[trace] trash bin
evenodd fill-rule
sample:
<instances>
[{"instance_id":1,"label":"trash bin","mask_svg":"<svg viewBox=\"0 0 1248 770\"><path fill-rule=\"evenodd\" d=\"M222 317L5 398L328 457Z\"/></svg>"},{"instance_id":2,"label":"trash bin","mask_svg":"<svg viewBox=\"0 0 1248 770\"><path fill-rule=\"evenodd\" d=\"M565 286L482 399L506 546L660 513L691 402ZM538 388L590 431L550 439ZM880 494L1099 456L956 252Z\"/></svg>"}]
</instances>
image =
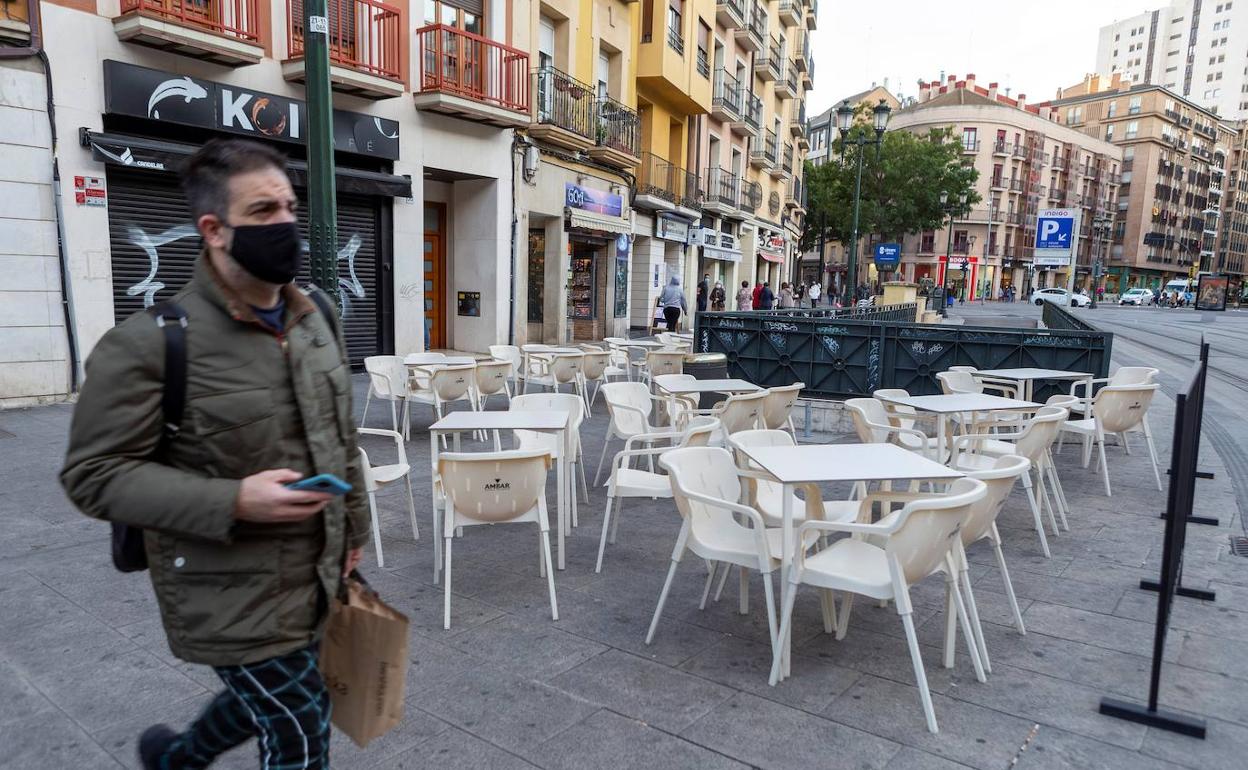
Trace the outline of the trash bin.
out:
<instances>
[{"instance_id":1,"label":"trash bin","mask_svg":"<svg viewBox=\"0 0 1248 770\"><path fill-rule=\"evenodd\" d=\"M684 355L683 366L683 373L691 375L700 380L717 379L724 379L728 378L726 354L721 353L692 353ZM699 409L708 409L726 397L722 394L714 393L704 393L700 395Z\"/></svg>"},{"instance_id":2,"label":"trash bin","mask_svg":"<svg viewBox=\"0 0 1248 770\"><path fill-rule=\"evenodd\" d=\"M954 304L955 299L954 294L950 293L946 296L946 306L952 307Z\"/></svg>"}]
</instances>

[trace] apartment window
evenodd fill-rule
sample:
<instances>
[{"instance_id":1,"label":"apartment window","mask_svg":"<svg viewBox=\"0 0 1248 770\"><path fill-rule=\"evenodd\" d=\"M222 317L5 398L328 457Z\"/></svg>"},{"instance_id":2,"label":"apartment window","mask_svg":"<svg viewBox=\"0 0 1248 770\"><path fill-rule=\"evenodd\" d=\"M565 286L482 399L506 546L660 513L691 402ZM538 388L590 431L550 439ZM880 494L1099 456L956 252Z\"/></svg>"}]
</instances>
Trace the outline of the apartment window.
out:
<instances>
[{"instance_id":1,"label":"apartment window","mask_svg":"<svg viewBox=\"0 0 1248 770\"><path fill-rule=\"evenodd\" d=\"M683 55L684 50L683 35L683 10L684 0L669 0L668 10L667 39L668 45Z\"/></svg>"},{"instance_id":2,"label":"apartment window","mask_svg":"<svg viewBox=\"0 0 1248 770\"><path fill-rule=\"evenodd\" d=\"M1118 48L1113 51L1113 57L1115 57L1116 58L1119 54Z\"/></svg>"},{"instance_id":3,"label":"apartment window","mask_svg":"<svg viewBox=\"0 0 1248 770\"><path fill-rule=\"evenodd\" d=\"M698 58L697 64L699 72L703 77L710 77L710 70L708 52L709 44L711 36L711 31L709 27L706 23L699 19Z\"/></svg>"},{"instance_id":4,"label":"apartment window","mask_svg":"<svg viewBox=\"0 0 1248 770\"><path fill-rule=\"evenodd\" d=\"M977 139L977 128L971 127L963 128L962 139L964 150L973 151L977 149L978 140Z\"/></svg>"},{"instance_id":5,"label":"apartment window","mask_svg":"<svg viewBox=\"0 0 1248 770\"><path fill-rule=\"evenodd\" d=\"M1135 146L1132 146L1124 148L1123 157L1124 161L1133 160L1135 152Z\"/></svg>"},{"instance_id":6,"label":"apartment window","mask_svg":"<svg viewBox=\"0 0 1248 770\"><path fill-rule=\"evenodd\" d=\"M1118 42L1120 39L1120 34L1115 34L1114 39L1115 42Z\"/></svg>"},{"instance_id":7,"label":"apartment window","mask_svg":"<svg viewBox=\"0 0 1248 770\"><path fill-rule=\"evenodd\" d=\"M1129 99L1128 114L1137 114L1141 111L1142 100L1142 96L1134 96Z\"/></svg>"},{"instance_id":8,"label":"apartment window","mask_svg":"<svg viewBox=\"0 0 1248 770\"><path fill-rule=\"evenodd\" d=\"M1223 73L1220 71L1215 74L1215 78L1214 79L1219 81L1223 78Z\"/></svg>"},{"instance_id":9,"label":"apartment window","mask_svg":"<svg viewBox=\"0 0 1248 770\"><path fill-rule=\"evenodd\" d=\"M1222 23L1220 22L1215 22L1212 28L1213 31L1219 31L1222 27Z\"/></svg>"},{"instance_id":10,"label":"apartment window","mask_svg":"<svg viewBox=\"0 0 1248 770\"><path fill-rule=\"evenodd\" d=\"M484 34L483 18L481 14L461 9L455 6L466 3L450 3L439 0L425 0L425 24L431 24L440 23L476 34Z\"/></svg>"},{"instance_id":11,"label":"apartment window","mask_svg":"<svg viewBox=\"0 0 1248 770\"><path fill-rule=\"evenodd\" d=\"M1168 73L1177 71L1177 66L1173 66L1166 69L1167 74Z\"/></svg>"},{"instance_id":12,"label":"apartment window","mask_svg":"<svg viewBox=\"0 0 1248 770\"><path fill-rule=\"evenodd\" d=\"M1083 111L1082 107L1070 107L1067 112L1067 123L1071 125L1076 125L1082 122L1083 118Z\"/></svg>"},{"instance_id":13,"label":"apartment window","mask_svg":"<svg viewBox=\"0 0 1248 770\"><path fill-rule=\"evenodd\" d=\"M1113 142L1113 137L1115 124L1108 124L1106 127L1105 140Z\"/></svg>"},{"instance_id":14,"label":"apartment window","mask_svg":"<svg viewBox=\"0 0 1248 770\"><path fill-rule=\"evenodd\" d=\"M1127 125L1124 138L1129 139L1137 137L1139 126L1139 121L1129 121Z\"/></svg>"},{"instance_id":15,"label":"apartment window","mask_svg":"<svg viewBox=\"0 0 1248 770\"><path fill-rule=\"evenodd\" d=\"M1181 38L1181 33L1171 35L1170 40L1176 40Z\"/></svg>"}]
</instances>

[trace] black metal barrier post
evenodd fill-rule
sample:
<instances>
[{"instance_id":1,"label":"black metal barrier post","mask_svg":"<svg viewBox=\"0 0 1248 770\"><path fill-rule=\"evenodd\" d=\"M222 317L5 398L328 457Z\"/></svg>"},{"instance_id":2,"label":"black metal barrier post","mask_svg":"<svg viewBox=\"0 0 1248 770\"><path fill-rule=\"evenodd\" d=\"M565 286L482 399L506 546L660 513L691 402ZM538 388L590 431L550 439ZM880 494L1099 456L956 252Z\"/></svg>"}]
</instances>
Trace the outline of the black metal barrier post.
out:
<instances>
[{"instance_id":1,"label":"black metal barrier post","mask_svg":"<svg viewBox=\"0 0 1248 770\"><path fill-rule=\"evenodd\" d=\"M1204 720L1161 709L1158 705L1161 670L1172 604L1181 580L1186 520L1194 501L1196 467L1198 459L1199 423L1202 412L1207 359L1203 355L1186 388L1177 395L1172 444L1170 483L1168 494L1157 612L1155 625L1148 700L1146 705L1109 697L1102 698L1099 712L1106 715L1202 739L1206 738L1206 725Z\"/></svg>"},{"instance_id":2,"label":"black metal barrier post","mask_svg":"<svg viewBox=\"0 0 1248 770\"><path fill-rule=\"evenodd\" d=\"M1219 526L1219 519L1213 517L1189 515L1187 521L1191 523L1209 526ZM1203 367L1203 371L1207 374L1209 349L1209 345L1202 337L1199 359ZM1199 448L1199 437L1203 421L1203 400L1204 384L1202 380L1201 390L1202 396L1200 407L1201 411L1201 419L1196 424L1195 429L1197 436L1197 448ZM1195 471L1195 478L1205 480L1212 480L1216 477L1211 472ZM1189 589L1181 589L1179 595L1188 595L1183 592ZM1163 512L1160 517L1164 519L1167 513Z\"/></svg>"}]
</instances>

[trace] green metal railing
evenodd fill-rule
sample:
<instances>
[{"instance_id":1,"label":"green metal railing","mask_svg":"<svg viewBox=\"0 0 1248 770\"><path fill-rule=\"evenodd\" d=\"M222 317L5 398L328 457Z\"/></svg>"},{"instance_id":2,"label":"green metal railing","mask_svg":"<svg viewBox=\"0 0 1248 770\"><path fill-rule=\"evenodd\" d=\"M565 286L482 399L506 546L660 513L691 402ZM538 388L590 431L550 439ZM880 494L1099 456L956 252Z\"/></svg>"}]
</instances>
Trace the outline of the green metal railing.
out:
<instances>
[{"instance_id":1,"label":"green metal railing","mask_svg":"<svg viewBox=\"0 0 1248 770\"><path fill-rule=\"evenodd\" d=\"M1042 323L1048 329L1086 331L1095 332L1100 330L1079 318L1063 307L1051 302L1044 302L1042 309Z\"/></svg>"}]
</instances>

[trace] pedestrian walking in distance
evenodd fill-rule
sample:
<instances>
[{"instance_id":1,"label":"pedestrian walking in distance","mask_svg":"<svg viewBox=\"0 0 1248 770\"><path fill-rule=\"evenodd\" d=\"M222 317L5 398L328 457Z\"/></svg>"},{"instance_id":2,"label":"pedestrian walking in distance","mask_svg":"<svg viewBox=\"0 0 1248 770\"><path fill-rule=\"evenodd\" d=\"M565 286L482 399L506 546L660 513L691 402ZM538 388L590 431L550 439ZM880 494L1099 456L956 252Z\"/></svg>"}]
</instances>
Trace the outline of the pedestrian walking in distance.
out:
<instances>
[{"instance_id":1,"label":"pedestrian walking in distance","mask_svg":"<svg viewBox=\"0 0 1248 770\"><path fill-rule=\"evenodd\" d=\"M661 294L660 299L667 330L675 333L679 328L679 322L682 312L687 314L687 304L684 292L680 287L679 277L673 276Z\"/></svg>"},{"instance_id":2,"label":"pedestrian walking in distance","mask_svg":"<svg viewBox=\"0 0 1248 770\"><path fill-rule=\"evenodd\" d=\"M779 296L779 308L793 308L797 306L796 303L795 295L789 283L786 282L781 284L781 288Z\"/></svg>"},{"instance_id":3,"label":"pedestrian walking in distance","mask_svg":"<svg viewBox=\"0 0 1248 770\"><path fill-rule=\"evenodd\" d=\"M723 283L717 280L711 292L711 309L715 312L721 312L725 310L726 298L726 292Z\"/></svg>"},{"instance_id":4,"label":"pedestrian walking in distance","mask_svg":"<svg viewBox=\"0 0 1248 770\"><path fill-rule=\"evenodd\" d=\"M185 383L166 378L166 333L152 313L137 312L103 335L86 365L87 376L73 418L62 482L71 500L89 516L142 529L148 567L170 649L181 660L213 667L225 687L183 733L158 724L141 734L138 749L143 769L205 768L219 755L255 736L263 769L329 767L330 700L318 666L318 646L328 608L345 574L356 568L370 533L369 511L352 416L351 385L343 338L325 295L312 296L293 285L303 257L295 213L297 200L285 170L287 159L270 148L245 140L214 140L189 158L181 179L203 247L189 283L172 298L185 317ZM288 484L318 474L333 474L352 486L344 497L289 489ZM162 394L180 384L185 386L184 420L162 437Z\"/></svg>"},{"instance_id":5,"label":"pedestrian walking in distance","mask_svg":"<svg viewBox=\"0 0 1248 770\"><path fill-rule=\"evenodd\" d=\"M810 286L809 294L811 301L811 306L814 307L818 305L822 292L821 285L819 282L815 282Z\"/></svg>"},{"instance_id":6,"label":"pedestrian walking in distance","mask_svg":"<svg viewBox=\"0 0 1248 770\"><path fill-rule=\"evenodd\" d=\"M736 296L736 309L739 311L747 311L753 309L753 293L750 288L748 281L742 281L741 287Z\"/></svg>"},{"instance_id":7,"label":"pedestrian walking in distance","mask_svg":"<svg viewBox=\"0 0 1248 770\"><path fill-rule=\"evenodd\" d=\"M710 291L710 279L709 274L704 274L702 281L697 285L696 294L696 307L698 312L704 312L707 310Z\"/></svg>"},{"instance_id":8,"label":"pedestrian walking in distance","mask_svg":"<svg viewBox=\"0 0 1248 770\"><path fill-rule=\"evenodd\" d=\"M774 307L775 301L775 295L771 288L769 282L764 282L760 293L757 305L761 310L770 310Z\"/></svg>"}]
</instances>

